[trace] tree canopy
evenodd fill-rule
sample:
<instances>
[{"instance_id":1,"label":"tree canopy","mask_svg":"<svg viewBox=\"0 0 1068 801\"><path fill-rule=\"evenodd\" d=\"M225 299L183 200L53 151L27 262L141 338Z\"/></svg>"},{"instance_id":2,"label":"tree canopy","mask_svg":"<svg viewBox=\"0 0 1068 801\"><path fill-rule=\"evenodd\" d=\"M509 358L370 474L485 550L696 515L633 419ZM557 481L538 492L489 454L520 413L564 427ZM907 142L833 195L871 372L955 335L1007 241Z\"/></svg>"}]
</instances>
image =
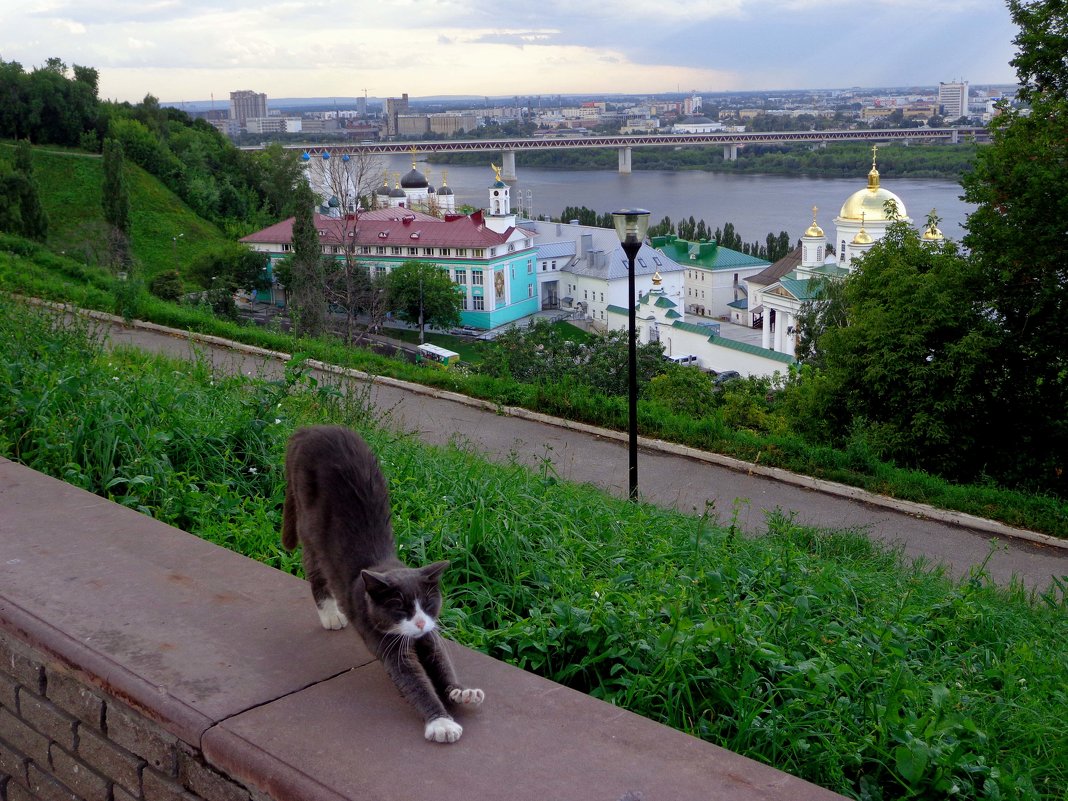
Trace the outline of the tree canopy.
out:
<instances>
[{"instance_id":1,"label":"tree canopy","mask_svg":"<svg viewBox=\"0 0 1068 801\"><path fill-rule=\"evenodd\" d=\"M424 330L426 326L445 329L459 325L461 321L460 312L463 299L446 271L434 264L427 262L410 260L393 269L388 276L387 282L390 306L399 319L419 326L421 343L424 339Z\"/></svg>"}]
</instances>

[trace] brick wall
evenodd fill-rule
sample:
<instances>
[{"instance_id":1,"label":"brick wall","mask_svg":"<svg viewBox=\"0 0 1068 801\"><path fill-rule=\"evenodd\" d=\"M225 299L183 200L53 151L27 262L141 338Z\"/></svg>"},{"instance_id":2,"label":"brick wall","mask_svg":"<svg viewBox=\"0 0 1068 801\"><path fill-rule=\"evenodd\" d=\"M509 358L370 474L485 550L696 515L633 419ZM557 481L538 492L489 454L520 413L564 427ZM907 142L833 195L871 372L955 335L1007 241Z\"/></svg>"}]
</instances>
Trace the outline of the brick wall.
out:
<instances>
[{"instance_id":1,"label":"brick wall","mask_svg":"<svg viewBox=\"0 0 1068 801\"><path fill-rule=\"evenodd\" d=\"M198 748L173 736L143 714L97 688L46 655L9 636L0 634L0 801L135 801L250 801L250 791L208 766Z\"/></svg>"}]
</instances>

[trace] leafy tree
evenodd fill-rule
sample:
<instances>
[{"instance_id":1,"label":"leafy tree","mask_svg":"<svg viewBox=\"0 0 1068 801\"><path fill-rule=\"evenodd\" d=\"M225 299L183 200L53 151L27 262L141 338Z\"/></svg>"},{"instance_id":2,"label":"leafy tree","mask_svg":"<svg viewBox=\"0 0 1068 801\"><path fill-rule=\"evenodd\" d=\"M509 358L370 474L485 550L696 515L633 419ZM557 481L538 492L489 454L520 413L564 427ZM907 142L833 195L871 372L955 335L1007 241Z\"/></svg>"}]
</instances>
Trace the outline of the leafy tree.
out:
<instances>
[{"instance_id":1,"label":"leafy tree","mask_svg":"<svg viewBox=\"0 0 1068 801\"><path fill-rule=\"evenodd\" d=\"M420 343L424 342L424 329L428 325L434 328L445 329L459 325L462 299L445 270L429 262L408 260L390 272L387 281L390 306L401 320L419 326Z\"/></svg>"},{"instance_id":2,"label":"leafy tree","mask_svg":"<svg viewBox=\"0 0 1068 801\"><path fill-rule=\"evenodd\" d=\"M315 200L313 192L305 182L296 191L296 212L294 221L292 242L294 252L289 265L291 279L287 289L290 295L294 316L294 327L299 336L318 336L325 332L327 323L327 310L325 276L326 267L314 218Z\"/></svg>"},{"instance_id":3,"label":"leafy tree","mask_svg":"<svg viewBox=\"0 0 1068 801\"><path fill-rule=\"evenodd\" d=\"M272 143L262 150L251 155L255 183L270 213L280 218L296 210L292 208L295 189L304 179L302 168L296 151L287 151L278 143Z\"/></svg>"},{"instance_id":4,"label":"leafy tree","mask_svg":"<svg viewBox=\"0 0 1068 801\"><path fill-rule=\"evenodd\" d=\"M1068 5L1059 0L1009 1L1010 12L1021 31L1015 42L1021 49L1014 62L1021 84L1020 97L1031 104L1027 114L1008 109L991 123L992 145L979 149L975 171L964 178L965 200L979 205L968 220L965 241L981 273L980 291L1000 332L993 356L998 368L990 377L993 401L1000 408L999 424L989 432L988 449L1013 469L1008 480L1068 495L1068 323L1068 242L1064 235L1064 220L1068 218L1068 197L1061 189L1068 181L1068 65L1063 58L1068 49Z\"/></svg>"},{"instance_id":5,"label":"leafy tree","mask_svg":"<svg viewBox=\"0 0 1068 801\"><path fill-rule=\"evenodd\" d=\"M708 374L696 368L673 365L668 365L669 369L662 374L654 377L649 383L646 394L648 398L658 402L675 414L679 414L698 419L708 414L715 405L716 396L712 379Z\"/></svg>"},{"instance_id":6,"label":"leafy tree","mask_svg":"<svg viewBox=\"0 0 1068 801\"><path fill-rule=\"evenodd\" d=\"M193 264L191 273L202 286L208 289L222 288L231 293L243 290L260 290L270 288L270 283L267 271L267 255L239 245L233 245L224 249L204 255Z\"/></svg>"},{"instance_id":7,"label":"leafy tree","mask_svg":"<svg viewBox=\"0 0 1068 801\"><path fill-rule=\"evenodd\" d=\"M129 194L126 180L124 150L120 141L106 138L103 149L103 212L105 221L110 227L108 238L110 255L114 263L121 266L126 265L129 260L129 244L130 222Z\"/></svg>"},{"instance_id":8,"label":"leafy tree","mask_svg":"<svg viewBox=\"0 0 1068 801\"><path fill-rule=\"evenodd\" d=\"M25 176L20 206L21 210L23 232L26 237L43 242L47 238L49 219L40 201L38 187L33 173L32 150L28 140L20 140L16 148L15 157L15 168Z\"/></svg>"},{"instance_id":9,"label":"leafy tree","mask_svg":"<svg viewBox=\"0 0 1068 801\"><path fill-rule=\"evenodd\" d=\"M184 288L181 276L178 270L168 270L157 275L151 282L149 288L152 294L164 300L173 301L177 301L181 299L184 292Z\"/></svg>"},{"instance_id":10,"label":"leafy tree","mask_svg":"<svg viewBox=\"0 0 1068 801\"><path fill-rule=\"evenodd\" d=\"M982 276L951 242L925 243L911 226L897 221L858 263L856 271L843 280L840 297L848 324L828 327L817 340L824 368L813 380L822 383L823 416L840 432L861 429L869 445L881 456L906 466L930 470L955 479L970 480L997 472L986 443L989 430L1003 414L990 403L988 388L996 368L991 352L998 332L986 306L977 299Z\"/></svg>"}]
</instances>

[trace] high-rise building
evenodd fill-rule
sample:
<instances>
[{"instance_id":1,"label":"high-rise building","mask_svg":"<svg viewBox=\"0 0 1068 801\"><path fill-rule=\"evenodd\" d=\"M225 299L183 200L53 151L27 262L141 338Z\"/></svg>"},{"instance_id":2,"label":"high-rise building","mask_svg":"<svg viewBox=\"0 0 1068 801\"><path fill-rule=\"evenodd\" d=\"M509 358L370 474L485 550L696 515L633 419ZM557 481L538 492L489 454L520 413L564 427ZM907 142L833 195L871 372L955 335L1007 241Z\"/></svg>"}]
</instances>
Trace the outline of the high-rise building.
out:
<instances>
[{"instance_id":1,"label":"high-rise building","mask_svg":"<svg viewBox=\"0 0 1068 801\"><path fill-rule=\"evenodd\" d=\"M230 118L238 123L238 127L245 128L247 119L252 118L264 118L268 116L266 94L247 90L240 90L230 93Z\"/></svg>"},{"instance_id":2,"label":"high-rise building","mask_svg":"<svg viewBox=\"0 0 1068 801\"><path fill-rule=\"evenodd\" d=\"M398 116L407 114L409 110L409 105L408 94L404 93L400 98L387 98L385 102L386 124L386 131L387 135L396 135L398 132Z\"/></svg>"},{"instance_id":3,"label":"high-rise building","mask_svg":"<svg viewBox=\"0 0 1068 801\"><path fill-rule=\"evenodd\" d=\"M968 115L969 91L968 81L946 83L939 82L938 102L942 109L942 115L948 122Z\"/></svg>"}]
</instances>

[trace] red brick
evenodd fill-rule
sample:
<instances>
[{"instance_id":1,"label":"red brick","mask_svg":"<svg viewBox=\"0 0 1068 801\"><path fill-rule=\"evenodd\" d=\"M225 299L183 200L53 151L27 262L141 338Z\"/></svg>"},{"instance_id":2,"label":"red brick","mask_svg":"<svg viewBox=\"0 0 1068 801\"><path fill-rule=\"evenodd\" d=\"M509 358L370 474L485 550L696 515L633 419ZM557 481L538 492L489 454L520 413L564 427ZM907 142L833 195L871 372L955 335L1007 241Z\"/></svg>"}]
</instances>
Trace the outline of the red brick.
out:
<instances>
[{"instance_id":1,"label":"red brick","mask_svg":"<svg viewBox=\"0 0 1068 801\"><path fill-rule=\"evenodd\" d=\"M177 738L163 731L160 727L138 714L109 701L105 712L107 737L113 742L123 748L145 759L149 765L166 775L175 776L177 772L177 755L176 750Z\"/></svg>"},{"instance_id":2,"label":"red brick","mask_svg":"<svg viewBox=\"0 0 1068 801\"><path fill-rule=\"evenodd\" d=\"M117 746L93 730L83 727L79 731L77 754L82 761L93 766L97 770L136 797L140 795L141 779L141 770L145 764L144 760Z\"/></svg>"},{"instance_id":3,"label":"red brick","mask_svg":"<svg viewBox=\"0 0 1068 801\"><path fill-rule=\"evenodd\" d=\"M144 801L197 801L197 797L169 778L150 768L145 768L142 777L142 789Z\"/></svg>"},{"instance_id":4,"label":"red brick","mask_svg":"<svg viewBox=\"0 0 1068 801\"><path fill-rule=\"evenodd\" d=\"M28 768L28 783L32 794L39 801L79 801L78 796L60 782L40 769L37 765L31 763Z\"/></svg>"},{"instance_id":5,"label":"red brick","mask_svg":"<svg viewBox=\"0 0 1068 801\"><path fill-rule=\"evenodd\" d=\"M71 675L47 669L46 696L54 704L83 722L97 729L102 727L104 712L104 699L98 695Z\"/></svg>"},{"instance_id":6,"label":"red brick","mask_svg":"<svg viewBox=\"0 0 1068 801\"><path fill-rule=\"evenodd\" d=\"M250 795L246 789L208 766L199 758L185 749L179 749L179 781L184 787L207 801L249 801Z\"/></svg>"},{"instance_id":7,"label":"red brick","mask_svg":"<svg viewBox=\"0 0 1068 801\"><path fill-rule=\"evenodd\" d=\"M20 753L7 746L4 742L0 741L0 774L6 774L15 778L20 782L26 784L26 766L28 759Z\"/></svg>"},{"instance_id":8,"label":"red brick","mask_svg":"<svg viewBox=\"0 0 1068 801\"><path fill-rule=\"evenodd\" d=\"M55 777L86 801L110 801L110 782L90 768L76 759L63 749L53 743L51 747L52 771Z\"/></svg>"},{"instance_id":9,"label":"red brick","mask_svg":"<svg viewBox=\"0 0 1068 801\"><path fill-rule=\"evenodd\" d=\"M21 720L17 719L7 709L0 709L0 736L8 745L42 765L48 767L48 738L37 732Z\"/></svg>"},{"instance_id":10,"label":"red brick","mask_svg":"<svg viewBox=\"0 0 1068 801\"><path fill-rule=\"evenodd\" d=\"M0 668L14 678L18 683L30 688L34 692L40 693L43 689L45 672L42 663L26 645L8 636L0 635Z\"/></svg>"},{"instance_id":11,"label":"red brick","mask_svg":"<svg viewBox=\"0 0 1068 801\"><path fill-rule=\"evenodd\" d=\"M44 699L21 687L18 695L19 711L22 719L37 731L60 744L64 748L70 751L74 750L77 723L74 718Z\"/></svg>"}]
</instances>

